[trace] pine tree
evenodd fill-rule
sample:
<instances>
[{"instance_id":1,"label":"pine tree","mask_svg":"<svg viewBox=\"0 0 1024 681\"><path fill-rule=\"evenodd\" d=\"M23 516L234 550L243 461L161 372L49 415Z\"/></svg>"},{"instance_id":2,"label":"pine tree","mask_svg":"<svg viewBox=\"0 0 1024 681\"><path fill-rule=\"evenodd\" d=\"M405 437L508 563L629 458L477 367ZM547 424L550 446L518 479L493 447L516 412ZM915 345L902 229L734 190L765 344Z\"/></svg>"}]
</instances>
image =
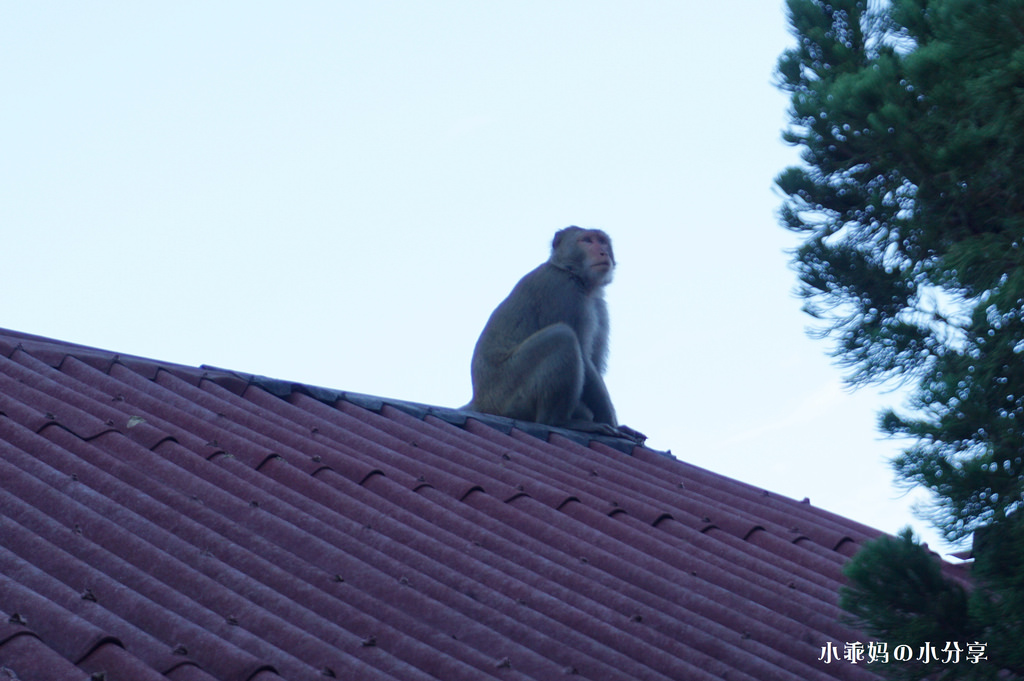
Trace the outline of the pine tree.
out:
<instances>
[{"instance_id":1,"label":"pine tree","mask_svg":"<svg viewBox=\"0 0 1024 681\"><path fill-rule=\"evenodd\" d=\"M902 380L912 391L905 412L886 411L879 419L884 432L913 442L893 463L898 474L907 485L921 485L933 492L932 521L952 543L974 536L973 589L960 594L958 586L920 561L928 554L907 535L868 546L850 563L844 603L876 635L887 640L942 633L989 642L989 664L947 667L942 678L982 678L1000 668L1024 676L1024 556L1024 308L1024 3L1020 0L788 0L789 15L797 44L778 61L779 86L791 94L791 122L783 138L802 149L803 165L785 170L776 181L787 197L780 214L783 224L803 238L793 258L807 312L821 320L821 333L834 339L834 354L853 386ZM895 582L872 579L887 564Z\"/></svg>"}]
</instances>

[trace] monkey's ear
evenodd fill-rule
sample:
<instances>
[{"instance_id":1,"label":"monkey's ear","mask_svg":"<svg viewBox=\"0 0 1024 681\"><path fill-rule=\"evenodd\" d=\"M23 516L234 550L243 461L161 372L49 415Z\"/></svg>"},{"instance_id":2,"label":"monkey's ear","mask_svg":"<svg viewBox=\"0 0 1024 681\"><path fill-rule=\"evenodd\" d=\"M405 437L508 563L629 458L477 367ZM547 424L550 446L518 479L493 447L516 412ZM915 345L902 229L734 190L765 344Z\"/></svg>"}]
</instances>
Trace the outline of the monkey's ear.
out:
<instances>
[{"instance_id":1,"label":"monkey's ear","mask_svg":"<svg viewBox=\"0 0 1024 681\"><path fill-rule=\"evenodd\" d=\"M566 235L573 231L580 230L581 228L575 225L571 225L556 232L552 242L552 249L557 250L561 242L562 242Z\"/></svg>"}]
</instances>

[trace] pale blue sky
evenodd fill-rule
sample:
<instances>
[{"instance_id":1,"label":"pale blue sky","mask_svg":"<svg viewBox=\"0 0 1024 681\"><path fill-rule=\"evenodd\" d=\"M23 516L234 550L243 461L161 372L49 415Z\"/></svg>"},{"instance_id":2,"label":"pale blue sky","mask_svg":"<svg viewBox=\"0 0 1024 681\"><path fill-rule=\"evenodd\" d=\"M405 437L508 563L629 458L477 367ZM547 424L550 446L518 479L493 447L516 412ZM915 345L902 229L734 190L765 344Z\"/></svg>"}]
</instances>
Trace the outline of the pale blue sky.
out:
<instances>
[{"instance_id":1,"label":"pale blue sky","mask_svg":"<svg viewBox=\"0 0 1024 681\"><path fill-rule=\"evenodd\" d=\"M607 293L613 324L608 384L622 421L650 435L650 445L696 464L893 532L914 520L886 462L901 446L877 435L875 411L900 397L871 391L845 393L825 343L808 339L785 250L797 242L778 225L773 177L798 156L780 141L787 101L772 85L773 63L790 41L782 3L531 1L504 3L437 0L430 2L6 2L0 27L0 205L4 237L0 327L191 365L206 364L340 389L453 407L469 401L469 355L487 316L521 276L545 259L552 232L569 224L604 228L612 235L620 267Z\"/></svg>"}]
</instances>

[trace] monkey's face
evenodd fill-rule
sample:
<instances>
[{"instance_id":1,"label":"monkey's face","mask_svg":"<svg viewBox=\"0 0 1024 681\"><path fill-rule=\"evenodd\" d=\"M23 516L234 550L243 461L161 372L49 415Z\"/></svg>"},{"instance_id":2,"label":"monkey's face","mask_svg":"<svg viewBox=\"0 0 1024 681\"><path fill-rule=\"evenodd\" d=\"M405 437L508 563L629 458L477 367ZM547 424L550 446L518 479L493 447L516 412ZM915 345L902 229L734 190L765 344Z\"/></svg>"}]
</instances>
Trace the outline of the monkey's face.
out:
<instances>
[{"instance_id":1,"label":"monkey's face","mask_svg":"<svg viewBox=\"0 0 1024 681\"><path fill-rule=\"evenodd\" d=\"M595 229L585 229L575 226L571 226L557 232L552 243L552 252L549 262L557 267L568 271L586 283L588 289L603 286L611 281L615 263L610 239L604 231Z\"/></svg>"},{"instance_id":2,"label":"monkey's face","mask_svg":"<svg viewBox=\"0 0 1024 681\"><path fill-rule=\"evenodd\" d=\"M602 230L586 230L577 235L577 247L583 255L583 272L586 278L598 285L608 284L611 280L615 264L610 238Z\"/></svg>"}]
</instances>

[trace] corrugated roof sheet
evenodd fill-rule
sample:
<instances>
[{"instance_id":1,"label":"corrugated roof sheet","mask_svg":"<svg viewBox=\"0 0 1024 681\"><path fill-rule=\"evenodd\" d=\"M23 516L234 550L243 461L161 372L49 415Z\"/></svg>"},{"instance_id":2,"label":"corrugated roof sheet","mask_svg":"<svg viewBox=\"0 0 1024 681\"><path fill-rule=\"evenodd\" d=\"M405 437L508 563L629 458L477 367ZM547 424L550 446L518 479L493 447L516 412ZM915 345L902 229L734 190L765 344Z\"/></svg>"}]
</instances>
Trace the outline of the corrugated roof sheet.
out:
<instances>
[{"instance_id":1,"label":"corrugated roof sheet","mask_svg":"<svg viewBox=\"0 0 1024 681\"><path fill-rule=\"evenodd\" d=\"M768 680L875 679L864 665L820 661L822 645L863 638L838 622L837 594L842 563L876 530L623 441L610 444L497 419L302 386L209 368L190 368L0 330L0 668L20 679L252 680L338 678L416 681L423 679Z\"/></svg>"}]
</instances>

